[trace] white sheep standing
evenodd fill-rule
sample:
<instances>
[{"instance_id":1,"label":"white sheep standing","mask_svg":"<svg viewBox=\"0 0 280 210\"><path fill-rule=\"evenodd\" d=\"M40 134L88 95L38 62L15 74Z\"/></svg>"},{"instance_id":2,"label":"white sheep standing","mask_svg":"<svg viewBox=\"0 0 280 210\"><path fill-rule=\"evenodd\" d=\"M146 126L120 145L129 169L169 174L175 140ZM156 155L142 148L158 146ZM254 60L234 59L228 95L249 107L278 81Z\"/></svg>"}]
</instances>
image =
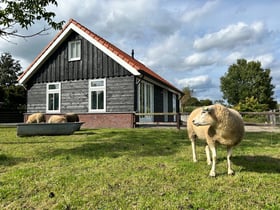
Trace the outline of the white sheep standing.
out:
<instances>
[{"instance_id":1,"label":"white sheep standing","mask_svg":"<svg viewBox=\"0 0 280 210\"><path fill-rule=\"evenodd\" d=\"M45 122L45 115L42 113L36 113L29 115L27 120L26 123L38 123Z\"/></svg>"},{"instance_id":2,"label":"white sheep standing","mask_svg":"<svg viewBox=\"0 0 280 210\"><path fill-rule=\"evenodd\" d=\"M67 121L65 117L66 116L57 115L53 115L49 118L48 123L66 123Z\"/></svg>"},{"instance_id":3,"label":"white sheep standing","mask_svg":"<svg viewBox=\"0 0 280 210\"><path fill-rule=\"evenodd\" d=\"M243 120L239 113L236 111L219 104L215 104L202 108L198 108L193 111L190 115L187 121L187 125L188 135L191 141L193 157L193 161L197 162L195 143L196 139L201 139L206 140L207 144L205 148L207 159L208 165L211 165L210 150L212 154L212 166L209 175L213 177L216 175L215 169L216 165L216 143L219 143L227 147L227 156L228 174L233 176L234 172L231 168L231 164L230 159L232 152L233 147L240 143L244 135L244 125Z\"/></svg>"}]
</instances>

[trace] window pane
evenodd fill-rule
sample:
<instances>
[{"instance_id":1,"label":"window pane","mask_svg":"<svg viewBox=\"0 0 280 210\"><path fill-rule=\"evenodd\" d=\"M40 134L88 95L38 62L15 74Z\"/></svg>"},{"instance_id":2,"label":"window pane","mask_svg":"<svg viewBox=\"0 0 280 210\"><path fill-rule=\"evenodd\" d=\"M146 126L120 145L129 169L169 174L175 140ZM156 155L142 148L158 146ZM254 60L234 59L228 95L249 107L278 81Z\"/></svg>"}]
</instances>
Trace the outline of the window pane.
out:
<instances>
[{"instance_id":1,"label":"window pane","mask_svg":"<svg viewBox=\"0 0 280 210\"><path fill-rule=\"evenodd\" d=\"M71 57L69 58L75 58L76 57L75 54L75 43L74 42L70 44L70 55Z\"/></svg>"},{"instance_id":2,"label":"window pane","mask_svg":"<svg viewBox=\"0 0 280 210\"><path fill-rule=\"evenodd\" d=\"M97 92L98 96L98 109L103 109L104 107L104 92L103 91L99 91Z\"/></svg>"},{"instance_id":3,"label":"window pane","mask_svg":"<svg viewBox=\"0 0 280 210\"><path fill-rule=\"evenodd\" d=\"M91 109L97 109L97 96L96 91L92 91L91 94Z\"/></svg>"},{"instance_id":4,"label":"window pane","mask_svg":"<svg viewBox=\"0 0 280 210\"><path fill-rule=\"evenodd\" d=\"M78 57L76 58L80 57L81 47L80 41L77 41L76 44L76 53L75 57Z\"/></svg>"},{"instance_id":5,"label":"window pane","mask_svg":"<svg viewBox=\"0 0 280 210\"><path fill-rule=\"evenodd\" d=\"M59 85L57 84L52 84L48 86L49 90L59 89Z\"/></svg>"},{"instance_id":6,"label":"window pane","mask_svg":"<svg viewBox=\"0 0 280 210\"><path fill-rule=\"evenodd\" d=\"M49 94L49 99L48 110L53 110L53 100L54 102L53 94Z\"/></svg>"},{"instance_id":7,"label":"window pane","mask_svg":"<svg viewBox=\"0 0 280 210\"><path fill-rule=\"evenodd\" d=\"M92 81L91 83L91 87L103 87L104 85L104 81L102 80L98 80L100 81Z\"/></svg>"},{"instance_id":8,"label":"window pane","mask_svg":"<svg viewBox=\"0 0 280 210\"><path fill-rule=\"evenodd\" d=\"M60 94L56 93L54 95L54 110L59 110L59 95Z\"/></svg>"},{"instance_id":9,"label":"window pane","mask_svg":"<svg viewBox=\"0 0 280 210\"><path fill-rule=\"evenodd\" d=\"M91 94L91 109L96 110L100 110L104 109L104 91L92 91Z\"/></svg>"},{"instance_id":10,"label":"window pane","mask_svg":"<svg viewBox=\"0 0 280 210\"><path fill-rule=\"evenodd\" d=\"M69 42L68 46L68 50L69 52L68 51L69 60L74 59L79 59L81 56L81 41L79 40L75 41L73 41Z\"/></svg>"}]
</instances>

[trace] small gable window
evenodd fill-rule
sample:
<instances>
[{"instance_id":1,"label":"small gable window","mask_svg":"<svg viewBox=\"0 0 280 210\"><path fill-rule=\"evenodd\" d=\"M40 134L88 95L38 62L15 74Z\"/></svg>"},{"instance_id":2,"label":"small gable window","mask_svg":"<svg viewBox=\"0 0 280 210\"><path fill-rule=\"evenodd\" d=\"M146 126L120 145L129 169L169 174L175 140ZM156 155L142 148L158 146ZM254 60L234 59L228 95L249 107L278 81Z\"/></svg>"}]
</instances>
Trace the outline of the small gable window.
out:
<instances>
[{"instance_id":1,"label":"small gable window","mask_svg":"<svg viewBox=\"0 0 280 210\"><path fill-rule=\"evenodd\" d=\"M81 58L81 40L77 40L73 41L70 41L68 44L68 60L71 61L80 60Z\"/></svg>"},{"instance_id":2,"label":"small gable window","mask_svg":"<svg viewBox=\"0 0 280 210\"><path fill-rule=\"evenodd\" d=\"M59 113L60 111L60 96L61 84L59 83L50 83L48 84L47 85L47 109L47 113Z\"/></svg>"}]
</instances>

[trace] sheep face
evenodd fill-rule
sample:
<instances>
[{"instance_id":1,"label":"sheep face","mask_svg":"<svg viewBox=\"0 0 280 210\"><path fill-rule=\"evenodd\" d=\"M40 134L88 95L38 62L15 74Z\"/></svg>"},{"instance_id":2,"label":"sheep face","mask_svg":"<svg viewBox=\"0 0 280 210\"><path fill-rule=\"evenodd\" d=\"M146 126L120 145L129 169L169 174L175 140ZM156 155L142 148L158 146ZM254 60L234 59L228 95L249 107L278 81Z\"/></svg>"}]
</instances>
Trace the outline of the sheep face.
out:
<instances>
[{"instance_id":1,"label":"sheep face","mask_svg":"<svg viewBox=\"0 0 280 210\"><path fill-rule=\"evenodd\" d=\"M215 124L215 119L213 117L214 109L210 106L208 107L204 107L200 113L201 114L199 114L194 118L193 123L196 126L204 126L211 125Z\"/></svg>"}]
</instances>

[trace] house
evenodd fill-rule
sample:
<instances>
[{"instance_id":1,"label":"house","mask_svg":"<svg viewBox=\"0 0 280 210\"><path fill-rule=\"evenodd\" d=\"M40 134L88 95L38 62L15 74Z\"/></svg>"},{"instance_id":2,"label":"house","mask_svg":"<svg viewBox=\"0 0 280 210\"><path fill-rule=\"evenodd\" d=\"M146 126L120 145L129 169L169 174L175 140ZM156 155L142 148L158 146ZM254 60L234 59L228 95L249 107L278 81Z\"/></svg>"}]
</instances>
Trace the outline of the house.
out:
<instances>
[{"instance_id":1,"label":"house","mask_svg":"<svg viewBox=\"0 0 280 210\"><path fill-rule=\"evenodd\" d=\"M25 120L30 113L41 112L46 113L47 117L53 114L63 114L69 112L73 112L79 114L80 121L85 121L84 127L93 128L116 127L133 127L135 119L139 121L151 122L156 121L173 121L175 116L140 116L135 118L135 113L179 112L179 100L182 92L143 64L135 59L133 55L129 55L83 26L72 18L58 34L37 57L18 79L18 82L26 87L27 91L27 111Z\"/></svg>"}]
</instances>

